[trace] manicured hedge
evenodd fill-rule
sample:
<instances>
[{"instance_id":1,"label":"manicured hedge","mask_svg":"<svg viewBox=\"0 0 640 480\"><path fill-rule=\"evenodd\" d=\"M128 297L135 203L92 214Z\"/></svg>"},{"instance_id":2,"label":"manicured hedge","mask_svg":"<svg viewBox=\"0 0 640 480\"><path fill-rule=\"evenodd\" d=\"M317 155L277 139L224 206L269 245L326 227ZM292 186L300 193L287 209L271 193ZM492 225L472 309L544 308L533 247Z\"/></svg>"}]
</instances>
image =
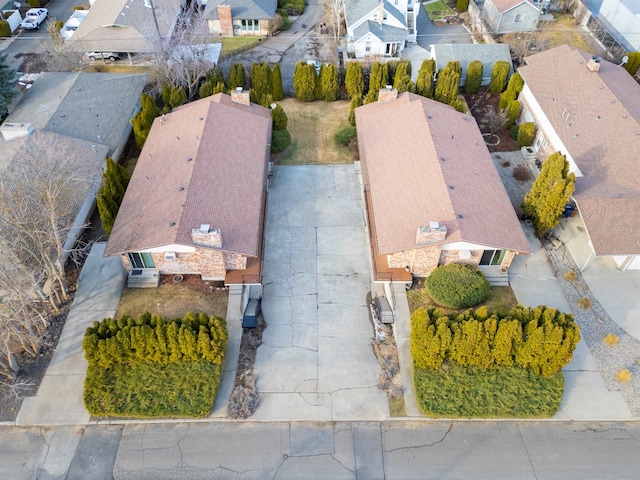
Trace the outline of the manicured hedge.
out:
<instances>
[{"instance_id":1,"label":"manicured hedge","mask_svg":"<svg viewBox=\"0 0 640 480\"><path fill-rule=\"evenodd\" d=\"M477 305L486 299L490 292L490 285L481 271L475 265L461 264L448 264L437 268L425 279L425 290L432 300L439 305L453 308L470 307Z\"/></svg>"},{"instance_id":2,"label":"manicured hedge","mask_svg":"<svg viewBox=\"0 0 640 480\"><path fill-rule=\"evenodd\" d=\"M576 346L580 339L580 331L571 314L565 314L545 306L531 308L518 305L506 315L490 314L485 307L466 311L454 317L446 316L442 309L418 309L411 315L411 351L416 368L437 370L447 363L484 369L506 366L516 366L530 370L539 375L548 376L558 371L570 361Z\"/></svg>"},{"instance_id":3,"label":"manicured hedge","mask_svg":"<svg viewBox=\"0 0 640 480\"><path fill-rule=\"evenodd\" d=\"M190 312L182 319L167 320L147 312L134 319L128 316L96 322L84 333L83 348L89 365L85 384L84 401L90 414L101 416L146 417L201 417L209 414L213 406L221 377L228 336L225 320L216 317Z\"/></svg>"}]
</instances>

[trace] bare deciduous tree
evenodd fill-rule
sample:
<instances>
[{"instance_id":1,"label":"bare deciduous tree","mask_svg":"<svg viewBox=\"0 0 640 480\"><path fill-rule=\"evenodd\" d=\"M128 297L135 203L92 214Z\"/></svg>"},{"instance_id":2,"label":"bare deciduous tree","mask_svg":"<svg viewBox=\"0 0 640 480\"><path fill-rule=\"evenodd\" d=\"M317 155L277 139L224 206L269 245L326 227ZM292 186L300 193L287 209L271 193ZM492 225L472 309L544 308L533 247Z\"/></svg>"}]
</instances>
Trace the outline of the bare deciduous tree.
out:
<instances>
[{"instance_id":1,"label":"bare deciduous tree","mask_svg":"<svg viewBox=\"0 0 640 480\"><path fill-rule=\"evenodd\" d=\"M345 0L326 0L325 7L329 12L333 29L334 41L337 42L341 36L341 28L345 6Z\"/></svg>"}]
</instances>

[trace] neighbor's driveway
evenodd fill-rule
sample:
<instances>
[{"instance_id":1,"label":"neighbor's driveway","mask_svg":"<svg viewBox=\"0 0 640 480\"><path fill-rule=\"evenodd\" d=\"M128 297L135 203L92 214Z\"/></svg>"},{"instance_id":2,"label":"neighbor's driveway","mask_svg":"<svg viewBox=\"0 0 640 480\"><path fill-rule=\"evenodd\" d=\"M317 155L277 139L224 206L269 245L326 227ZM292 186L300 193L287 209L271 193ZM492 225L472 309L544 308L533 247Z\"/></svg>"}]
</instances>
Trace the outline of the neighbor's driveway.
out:
<instances>
[{"instance_id":1,"label":"neighbor's driveway","mask_svg":"<svg viewBox=\"0 0 640 480\"><path fill-rule=\"evenodd\" d=\"M353 164L344 165L278 166L270 187L265 235L263 312L267 327L263 334L263 344L258 348L254 368L261 397L260 405L252 420L345 420L380 419L388 417L388 405L385 393L376 388L381 371L372 349L373 328L370 322L366 298L370 288L370 272L363 208Z\"/></svg>"}]
</instances>

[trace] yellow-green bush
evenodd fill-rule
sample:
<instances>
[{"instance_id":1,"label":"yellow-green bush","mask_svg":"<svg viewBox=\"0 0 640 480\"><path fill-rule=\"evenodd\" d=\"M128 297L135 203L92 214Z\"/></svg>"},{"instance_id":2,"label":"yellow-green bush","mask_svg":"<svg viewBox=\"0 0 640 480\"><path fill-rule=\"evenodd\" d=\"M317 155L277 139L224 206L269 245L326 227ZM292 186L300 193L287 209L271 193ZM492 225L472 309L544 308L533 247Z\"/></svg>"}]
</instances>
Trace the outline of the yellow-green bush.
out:
<instances>
[{"instance_id":1,"label":"yellow-green bush","mask_svg":"<svg viewBox=\"0 0 640 480\"><path fill-rule=\"evenodd\" d=\"M470 307L474 306L484 301L489 296L490 290L490 285L483 273L476 265L462 264L448 264L437 268L425 279L425 289L430 298L439 305L453 308Z\"/></svg>"}]
</instances>

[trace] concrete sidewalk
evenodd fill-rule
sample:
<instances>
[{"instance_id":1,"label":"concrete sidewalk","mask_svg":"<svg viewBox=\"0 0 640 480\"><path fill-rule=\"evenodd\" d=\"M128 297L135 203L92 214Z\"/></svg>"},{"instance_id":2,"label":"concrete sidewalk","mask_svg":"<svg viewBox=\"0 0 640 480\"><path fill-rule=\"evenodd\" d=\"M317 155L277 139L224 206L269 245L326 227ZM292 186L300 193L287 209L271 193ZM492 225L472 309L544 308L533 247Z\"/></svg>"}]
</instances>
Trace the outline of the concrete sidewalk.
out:
<instances>
[{"instance_id":1,"label":"concrete sidewalk","mask_svg":"<svg viewBox=\"0 0 640 480\"><path fill-rule=\"evenodd\" d=\"M73 305L67 319L55 352L35 397L25 398L16 420L16 425L83 425L89 422L90 416L83 404L83 389L87 366L82 349L82 340L86 329L95 321L99 321L107 317L113 317L120 298L126 275L119 257L102 258L106 243L101 242L94 245L85 263L78 281L78 287Z\"/></svg>"}]
</instances>

